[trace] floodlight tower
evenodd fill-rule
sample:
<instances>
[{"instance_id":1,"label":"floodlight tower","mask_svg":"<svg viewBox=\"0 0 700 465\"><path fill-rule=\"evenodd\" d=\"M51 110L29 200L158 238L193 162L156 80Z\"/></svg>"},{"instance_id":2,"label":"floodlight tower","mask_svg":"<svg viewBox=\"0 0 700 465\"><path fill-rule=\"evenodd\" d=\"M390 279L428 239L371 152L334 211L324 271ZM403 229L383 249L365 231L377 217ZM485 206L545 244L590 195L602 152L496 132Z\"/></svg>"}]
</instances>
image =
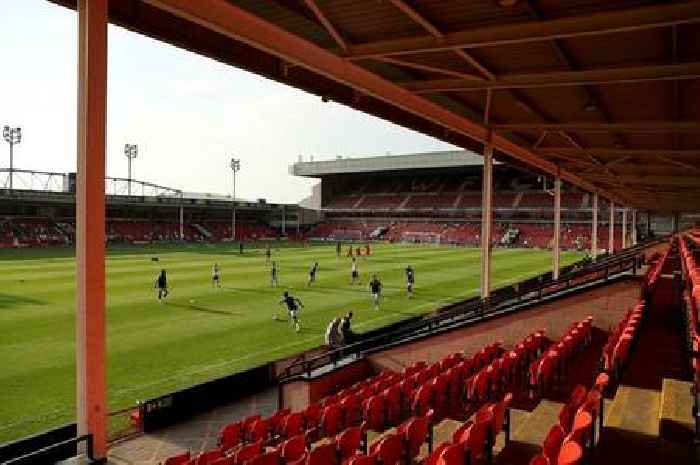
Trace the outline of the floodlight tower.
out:
<instances>
[{"instance_id":1,"label":"floodlight tower","mask_svg":"<svg viewBox=\"0 0 700 465\"><path fill-rule=\"evenodd\" d=\"M240 172L240 159L231 158L230 165L233 175L233 186L232 209L232 234L231 238L235 241L236 237L236 175L239 170Z\"/></svg>"},{"instance_id":2,"label":"floodlight tower","mask_svg":"<svg viewBox=\"0 0 700 465\"><path fill-rule=\"evenodd\" d=\"M21 141L21 127L12 128L6 124L3 128L3 137L5 141L9 144L10 148L9 180L9 189L12 190L13 188L13 157L14 145L18 145Z\"/></svg>"},{"instance_id":3,"label":"floodlight tower","mask_svg":"<svg viewBox=\"0 0 700 465\"><path fill-rule=\"evenodd\" d=\"M128 160L128 194L130 197L131 193L132 169L132 160L136 158L138 154L138 145L134 144L125 144L124 153Z\"/></svg>"}]
</instances>

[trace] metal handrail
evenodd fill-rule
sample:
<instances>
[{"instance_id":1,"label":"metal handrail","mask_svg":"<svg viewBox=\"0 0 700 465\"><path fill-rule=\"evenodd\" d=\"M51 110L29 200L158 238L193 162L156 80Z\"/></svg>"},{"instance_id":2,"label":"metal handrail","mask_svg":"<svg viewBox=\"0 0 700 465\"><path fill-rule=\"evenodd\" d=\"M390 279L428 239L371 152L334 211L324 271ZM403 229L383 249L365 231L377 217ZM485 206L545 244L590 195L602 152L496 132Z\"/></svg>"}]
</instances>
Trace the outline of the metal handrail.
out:
<instances>
[{"instance_id":1,"label":"metal handrail","mask_svg":"<svg viewBox=\"0 0 700 465\"><path fill-rule=\"evenodd\" d=\"M549 279L515 292L507 292L513 285L495 290L490 299L485 301L477 297L450 306L436 315L425 317L419 321L407 323L393 331L375 336L338 348L329 350L321 354L293 363L286 367L280 380L284 380L309 373L314 370L328 365L341 358L351 355L359 356L386 346L386 340L391 338L393 346L398 341L413 337L422 331L437 332L444 322L461 318L464 323L474 321L468 318L476 316L480 319L502 310L501 306L519 305L541 299L546 296L556 293L574 289L600 279L599 272L605 272L605 280L612 274L635 270L639 265L639 251L659 240L654 240L606 256L579 269L573 266L556 280ZM574 283L573 281L583 277L592 277L590 280ZM532 282L531 278L523 283Z\"/></svg>"},{"instance_id":2,"label":"metal handrail","mask_svg":"<svg viewBox=\"0 0 700 465\"><path fill-rule=\"evenodd\" d=\"M92 434L86 434L73 438L67 439L33 451L18 457L3 462L0 465L18 465L26 463L38 463L32 460L40 458L45 454L61 447L72 445L76 446L82 442L86 442L86 454L88 459L94 460L93 442L93 438Z\"/></svg>"}]
</instances>

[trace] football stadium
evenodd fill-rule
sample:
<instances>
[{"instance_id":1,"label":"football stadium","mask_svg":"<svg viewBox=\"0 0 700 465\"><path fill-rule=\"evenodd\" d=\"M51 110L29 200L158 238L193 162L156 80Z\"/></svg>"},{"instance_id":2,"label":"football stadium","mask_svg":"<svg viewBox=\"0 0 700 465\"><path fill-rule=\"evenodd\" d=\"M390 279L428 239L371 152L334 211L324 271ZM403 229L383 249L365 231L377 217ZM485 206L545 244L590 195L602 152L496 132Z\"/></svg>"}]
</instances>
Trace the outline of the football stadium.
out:
<instances>
[{"instance_id":1,"label":"football stadium","mask_svg":"<svg viewBox=\"0 0 700 465\"><path fill-rule=\"evenodd\" d=\"M42 169L21 169L32 143L31 125L1 124L10 165L0 168L0 465L108 463L122 465L591 465L700 463L700 177L700 1L354 0L35 0L42 8L74 22L76 110L74 167L60 172L51 158L41 158ZM192 155L185 140L153 168L132 174L145 146L122 141L129 176L117 178L109 158L110 134L123 130L107 107L125 104L110 67L135 50L107 43L122 29L146 42L167 44L166 54L185 53L312 96L332 113L340 107L403 128L415 150L286 158L264 153L234 155L214 176L232 181L233 193L210 193L221 185L207 174L207 143ZM186 112L188 95L164 82L157 85ZM349 121L340 131L358 144L367 137ZM331 131L314 127L306 112L307 131L318 139L331 138ZM248 174L245 169L259 162L277 169ZM424 151L417 135L444 144ZM253 119L235 122L254 139ZM303 198L284 189L297 182L305 188ZM289 126L263 129L281 140ZM193 74L187 90L207 85ZM371 147L396 147L389 136ZM27 88L49 77L27 77ZM183 176L178 159L191 160ZM206 89L215 100L221 88Z\"/></svg>"}]
</instances>

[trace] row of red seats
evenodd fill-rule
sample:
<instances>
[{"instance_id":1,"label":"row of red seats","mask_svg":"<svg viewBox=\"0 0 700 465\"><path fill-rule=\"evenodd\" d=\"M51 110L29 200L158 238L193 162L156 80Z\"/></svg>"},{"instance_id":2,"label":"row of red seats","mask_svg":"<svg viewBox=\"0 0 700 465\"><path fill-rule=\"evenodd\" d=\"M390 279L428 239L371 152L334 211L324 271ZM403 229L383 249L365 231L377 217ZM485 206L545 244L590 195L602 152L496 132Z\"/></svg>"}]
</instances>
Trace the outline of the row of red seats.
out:
<instances>
[{"instance_id":1,"label":"row of red seats","mask_svg":"<svg viewBox=\"0 0 700 465\"><path fill-rule=\"evenodd\" d=\"M577 353L590 343L591 337L591 329L593 317L589 316L581 322L573 323L563 335L558 342L554 343L536 360L529 366L529 379L530 387L534 393L541 395L551 389L554 385L557 377L560 377L566 366Z\"/></svg>"},{"instance_id":2,"label":"row of red seats","mask_svg":"<svg viewBox=\"0 0 700 465\"><path fill-rule=\"evenodd\" d=\"M467 405L473 405L496 398L507 391L516 389L522 386L523 376L529 363L539 355L546 343L546 337L542 329L528 336L511 350L503 353L466 380L464 388L464 395Z\"/></svg>"},{"instance_id":3,"label":"row of red seats","mask_svg":"<svg viewBox=\"0 0 700 465\"><path fill-rule=\"evenodd\" d=\"M423 444L430 441L430 425L427 416L414 416L405 421L398 426L395 433L389 433L384 435L372 445L368 453L357 453L342 460L343 456L328 454L324 462L315 462L321 465L399 465L403 463L412 463L419 454ZM323 447L327 447L324 443Z\"/></svg>"},{"instance_id":4,"label":"row of red seats","mask_svg":"<svg viewBox=\"0 0 700 465\"><path fill-rule=\"evenodd\" d=\"M595 446L596 423L600 423L599 430L602 431L603 410L603 392L609 381L608 374L600 373L596 379L594 385L589 391L582 385L576 386L570 395L568 401L559 412L558 421L549 431L542 444L541 451L531 459L530 465L577 465L583 460L586 450L591 450Z\"/></svg>"},{"instance_id":5,"label":"row of red seats","mask_svg":"<svg viewBox=\"0 0 700 465\"><path fill-rule=\"evenodd\" d=\"M667 259L673 247L669 246L660 256L655 256L650 266L647 271L642 284L644 294L649 296L657 284ZM671 238L671 244L674 244L675 238Z\"/></svg>"},{"instance_id":6,"label":"row of red seats","mask_svg":"<svg viewBox=\"0 0 700 465\"><path fill-rule=\"evenodd\" d=\"M512 394L507 392L501 400L483 405L474 415L472 420L466 422L457 429L453 434L450 442L445 442L436 447L424 461L422 465L463 465L468 463L491 462L492 451L497 437L502 430L506 430L506 441L508 441L508 409L512 399Z\"/></svg>"},{"instance_id":7,"label":"row of red seats","mask_svg":"<svg viewBox=\"0 0 700 465\"><path fill-rule=\"evenodd\" d=\"M679 247L685 280L684 301L685 299L687 339L694 355L690 359L690 365L694 378L693 394L694 400L693 412L697 412L700 408L700 361L697 356L700 352L700 329L699 325L700 299L700 229L693 229L681 238ZM700 420L696 414L696 431L700 429Z\"/></svg>"},{"instance_id":8,"label":"row of red seats","mask_svg":"<svg viewBox=\"0 0 700 465\"><path fill-rule=\"evenodd\" d=\"M240 464L263 455L274 462L275 451L262 452L264 447L277 445L277 457L284 462L291 455L278 448L300 435L306 445L323 438L330 438L345 433L365 438L368 430L381 431L406 419L425 418L429 429L433 422L444 417L453 407L455 413L461 412L463 393L461 387L464 374L470 374L486 366L502 352L499 344L491 344L470 358L464 358L462 354L452 354L429 366L422 361L407 366L402 374L385 372L320 400L300 412L291 412L287 409L279 410L266 420L255 414L241 421L224 426L220 435L218 448L192 458L186 453L170 459L165 464L209 465L221 460L221 464ZM320 452L308 452L303 463L325 463L313 461ZM302 439L295 439L295 443L301 443ZM454 394L447 397L448 391Z\"/></svg>"},{"instance_id":9,"label":"row of red seats","mask_svg":"<svg viewBox=\"0 0 700 465\"><path fill-rule=\"evenodd\" d=\"M619 379L621 370L625 364L632 344L637 334L642 321L644 310L644 302L640 300L635 307L627 312L623 318L609 336L602 353L601 360L601 367L603 371L609 374L615 379Z\"/></svg>"}]
</instances>

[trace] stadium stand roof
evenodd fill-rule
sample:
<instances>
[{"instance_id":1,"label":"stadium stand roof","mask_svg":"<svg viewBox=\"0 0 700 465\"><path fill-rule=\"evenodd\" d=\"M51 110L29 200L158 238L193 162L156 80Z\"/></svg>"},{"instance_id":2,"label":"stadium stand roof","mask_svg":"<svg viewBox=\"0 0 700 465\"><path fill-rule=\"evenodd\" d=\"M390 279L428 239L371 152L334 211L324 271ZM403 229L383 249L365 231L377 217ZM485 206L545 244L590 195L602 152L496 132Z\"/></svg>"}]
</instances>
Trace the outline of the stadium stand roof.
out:
<instances>
[{"instance_id":1,"label":"stadium stand roof","mask_svg":"<svg viewBox=\"0 0 700 465\"><path fill-rule=\"evenodd\" d=\"M697 158L700 154L700 40L700 3L696 1L655 2L650 0L505 1L313 0L199 0L125 0L109 2L109 22L304 90L471 150L481 151L484 143L492 143L497 155L518 161L631 207L669 211L698 210L700 203ZM49 0L74 8L76 0Z\"/></svg>"},{"instance_id":2,"label":"stadium stand roof","mask_svg":"<svg viewBox=\"0 0 700 465\"><path fill-rule=\"evenodd\" d=\"M469 166L483 166L483 157L470 152L457 150L458 151L444 151L399 155L392 155L357 158L339 158L332 160L298 162L290 167L290 173L297 176L316 177L339 174L410 170L415 169L458 168Z\"/></svg>"}]
</instances>

